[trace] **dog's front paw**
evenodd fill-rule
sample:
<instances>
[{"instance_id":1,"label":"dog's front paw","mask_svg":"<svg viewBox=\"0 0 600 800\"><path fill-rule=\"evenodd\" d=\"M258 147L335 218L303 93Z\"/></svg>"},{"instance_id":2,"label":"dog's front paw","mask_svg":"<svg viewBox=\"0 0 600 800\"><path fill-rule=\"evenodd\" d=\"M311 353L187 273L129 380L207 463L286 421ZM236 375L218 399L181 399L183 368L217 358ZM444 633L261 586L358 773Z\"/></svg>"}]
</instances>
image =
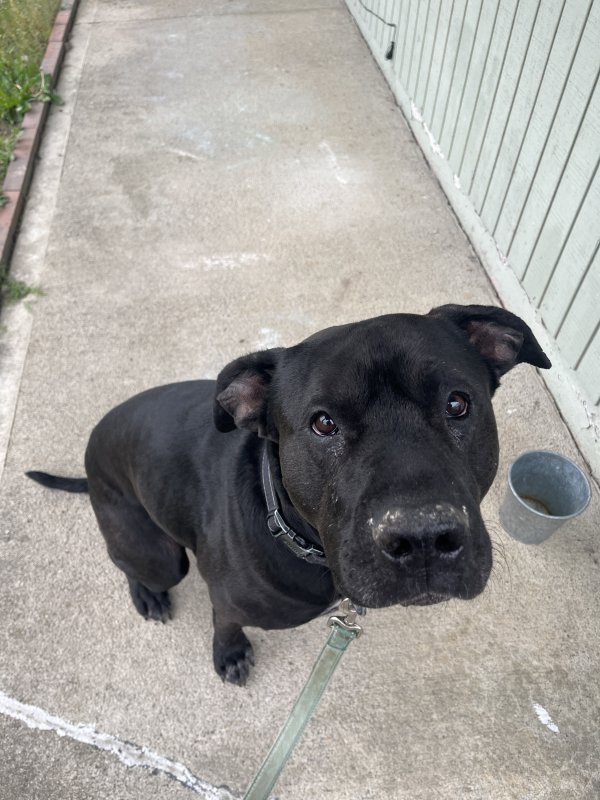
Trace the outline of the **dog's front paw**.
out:
<instances>
[{"instance_id":1,"label":"dog's front paw","mask_svg":"<svg viewBox=\"0 0 600 800\"><path fill-rule=\"evenodd\" d=\"M214 664L218 675L225 681L240 686L245 686L250 673L251 667L255 665L252 645L242 632L240 637L235 643L223 648L215 647L214 658Z\"/></svg>"},{"instance_id":2,"label":"dog's front paw","mask_svg":"<svg viewBox=\"0 0 600 800\"><path fill-rule=\"evenodd\" d=\"M137 611L147 620L156 620L164 623L171 619L171 604L168 592L153 592L137 581L129 579L129 586L132 600Z\"/></svg>"}]
</instances>

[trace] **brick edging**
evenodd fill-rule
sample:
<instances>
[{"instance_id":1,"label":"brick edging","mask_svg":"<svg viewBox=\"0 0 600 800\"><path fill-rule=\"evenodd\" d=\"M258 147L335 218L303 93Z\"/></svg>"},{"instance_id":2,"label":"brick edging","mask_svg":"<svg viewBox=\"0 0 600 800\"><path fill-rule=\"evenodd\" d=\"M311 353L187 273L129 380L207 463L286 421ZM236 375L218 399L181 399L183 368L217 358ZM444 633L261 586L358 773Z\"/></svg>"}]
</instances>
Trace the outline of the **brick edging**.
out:
<instances>
[{"instance_id":1,"label":"brick edging","mask_svg":"<svg viewBox=\"0 0 600 800\"><path fill-rule=\"evenodd\" d=\"M0 210L0 265L7 267L11 256L16 237L18 226L33 173L35 159L41 139L41 134L48 114L50 102L35 102L25 115L22 124L22 131L19 135L12 159L8 166L1 193L8 197L8 201ZM66 47L66 43L74 20L79 0L66 0L63 7L58 11L41 65L41 70L51 76L51 88L55 88Z\"/></svg>"}]
</instances>

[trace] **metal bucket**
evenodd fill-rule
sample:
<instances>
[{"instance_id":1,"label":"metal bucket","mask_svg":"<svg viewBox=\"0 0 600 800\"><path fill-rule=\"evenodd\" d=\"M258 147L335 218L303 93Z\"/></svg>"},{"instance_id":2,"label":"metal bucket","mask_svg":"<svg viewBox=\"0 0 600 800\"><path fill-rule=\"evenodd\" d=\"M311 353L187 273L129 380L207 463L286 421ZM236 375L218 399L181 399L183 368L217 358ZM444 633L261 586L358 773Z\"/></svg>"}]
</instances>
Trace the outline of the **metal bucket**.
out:
<instances>
[{"instance_id":1,"label":"metal bucket","mask_svg":"<svg viewBox=\"0 0 600 800\"><path fill-rule=\"evenodd\" d=\"M557 453L548 451L529 451L520 455L509 467L507 491L499 513L502 526L512 537L525 544L537 544L548 538L565 523L582 513L590 502L591 494L590 484L581 469L569 459Z\"/></svg>"}]
</instances>

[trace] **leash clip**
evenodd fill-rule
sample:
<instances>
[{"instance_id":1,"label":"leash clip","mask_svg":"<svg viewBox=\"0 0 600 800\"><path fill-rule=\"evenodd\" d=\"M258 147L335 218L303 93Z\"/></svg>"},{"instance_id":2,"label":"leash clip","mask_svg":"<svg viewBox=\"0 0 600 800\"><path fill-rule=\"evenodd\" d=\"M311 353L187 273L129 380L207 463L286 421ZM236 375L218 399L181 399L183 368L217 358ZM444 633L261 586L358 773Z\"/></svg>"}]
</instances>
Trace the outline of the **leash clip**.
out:
<instances>
[{"instance_id":1,"label":"leash clip","mask_svg":"<svg viewBox=\"0 0 600 800\"><path fill-rule=\"evenodd\" d=\"M353 631L358 639L364 629L356 621L358 615L364 616L367 610L361 606L355 606L349 598L346 598L341 601L339 608L339 614L335 614L329 617L328 621L328 625L332 627L336 625L348 631Z\"/></svg>"}]
</instances>

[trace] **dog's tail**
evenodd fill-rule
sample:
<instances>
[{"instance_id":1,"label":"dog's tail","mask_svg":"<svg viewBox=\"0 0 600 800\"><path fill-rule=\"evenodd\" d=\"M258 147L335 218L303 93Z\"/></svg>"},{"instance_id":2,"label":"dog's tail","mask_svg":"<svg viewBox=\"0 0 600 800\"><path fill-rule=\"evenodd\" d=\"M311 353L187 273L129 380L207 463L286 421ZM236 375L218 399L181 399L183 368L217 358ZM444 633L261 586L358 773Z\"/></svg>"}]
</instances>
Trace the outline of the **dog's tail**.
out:
<instances>
[{"instance_id":1,"label":"dog's tail","mask_svg":"<svg viewBox=\"0 0 600 800\"><path fill-rule=\"evenodd\" d=\"M74 493L85 493L89 491L88 486L88 482L86 478L72 478L57 476L39 471L26 471L26 476L48 488L61 490Z\"/></svg>"}]
</instances>

